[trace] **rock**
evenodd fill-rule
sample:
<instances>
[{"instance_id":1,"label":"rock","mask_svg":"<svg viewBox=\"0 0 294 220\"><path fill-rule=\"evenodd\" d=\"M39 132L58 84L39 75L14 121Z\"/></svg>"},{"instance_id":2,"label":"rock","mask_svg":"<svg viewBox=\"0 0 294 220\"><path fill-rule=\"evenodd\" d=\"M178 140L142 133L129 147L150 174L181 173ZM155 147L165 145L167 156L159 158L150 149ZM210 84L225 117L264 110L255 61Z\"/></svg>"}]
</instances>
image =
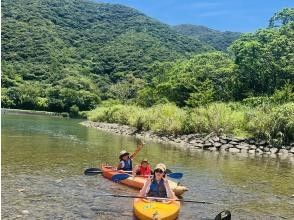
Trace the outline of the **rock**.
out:
<instances>
[{"instance_id":1,"label":"rock","mask_svg":"<svg viewBox=\"0 0 294 220\"><path fill-rule=\"evenodd\" d=\"M267 142L263 140L260 141L255 144L261 146L267 145L266 144Z\"/></svg>"},{"instance_id":2,"label":"rock","mask_svg":"<svg viewBox=\"0 0 294 220\"><path fill-rule=\"evenodd\" d=\"M234 153L239 153L240 151L240 149L236 148L232 147L234 148L229 148L229 152Z\"/></svg>"},{"instance_id":3,"label":"rock","mask_svg":"<svg viewBox=\"0 0 294 220\"><path fill-rule=\"evenodd\" d=\"M249 144L255 144L255 140L251 139L250 141L249 139Z\"/></svg>"},{"instance_id":4,"label":"rock","mask_svg":"<svg viewBox=\"0 0 294 220\"><path fill-rule=\"evenodd\" d=\"M220 151L225 151L234 146L230 145L231 144L225 144L220 147Z\"/></svg>"},{"instance_id":5,"label":"rock","mask_svg":"<svg viewBox=\"0 0 294 220\"><path fill-rule=\"evenodd\" d=\"M23 188L19 189L16 190L19 192L24 192L26 190Z\"/></svg>"},{"instance_id":6,"label":"rock","mask_svg":"<svg viewBox=\"0 0 294 220\"><path fill-rule=\"evenodd\" d=\"M270 151L272 154L276 154L278 152L278 148L271 148Z\"/></svg>"},{"instance_id":7,"label":"rock","mask_svg":"<svg viewBox=\"0 0 294 220\"><path fill-rule=\"evenodd\" d=\"M201 139L196 139L196 143L200 143L203 144L205 142Z\"/></svg>"},{"instance_id":8,"label":"rock","mask_svg":"<svg viewBox=\"0 0 294 220\"><path fill-rule=\"evenodd\" d=\"M250 148L251 149L255 149L258 148L254 145L250 145L249 149Z\"/></svg>"},{"instance_id":9,"label":"rock","mask_svg":"<svg viewBox=\"0 0 294 220\"><path fill-rule=\"evenodd\" d=\"M218 149L222 146L222 144L218 142L216 142L213 144L214 146L215 147Z\"/></svg>"},{"instance_id":10,"label":"rock","mask_svg":"<svg viewBox=\"0 0 294 220\"><path fill-rule=\"evenodd\" d=\"M220 143L225 144L229 143L228 142L227 140L221 139L220 138Z\"/></svg>"},{"instance_id":11,"label":"rock","mask_svg":"<svg viewBox=\"0 0 294 220\"><path fill-rule=\"evenodd\" d=\"M244 140L240 140L239 138L233 138L232 141L235 142L239 143Z\"/></svg>"},{"instance_id":12,"label":"rock","mask_svg":"<svg viewBox=\"0 0 294 220\"><path fill-rule=\"evenodd\" d=\"M211 139L215 142L219 142L220 138L216 136Z\"/></svg>"},{"instance_id":13,"label":"rock","mask_svg":"<svg viewBox=\"0 0 294 220\"><path fill-rule=\"evenodd\" d=\"M289 152L294 154L294 147L292 147Z\"/></svg>"},{"instance_id":14,"label":"rock","mask_svg":"<svg viewBox=\"0 0 294 220\"><path fill-rule=\"evenodd\" d=\"M192 139L188 142L191 144L195 144L196 142L196 140L194 139Z\"/></svg>"},{"instance_id":15,"label":"rock","mask_svg":"<svg viewBox=\"0 0 294 220\"><path fill-rule=\"evenodd\" d=\"M247 149L246 149L241 149L241 153L246 153L247 155L248 151Z\"/></svg>"},{"instance_id":16,"label":"rock","mask_svg":"<svg viewBox=\"0 0 294 220\"><path fill-rule=\"evenodd\" d=\"M253 149L252 149L248 151L248 153L253 154L255 154L255 150Z\"/></svg>"},{"instance_id":17,"label":"rock","mask_svg":"<svg viewBox=\"0 0 294 220\"><path fill-rule=\"evenodd\" d=\"M181 141L181 139L177 138L174 140L176 143L180 143ZM166 139L167 141L167 138Z\"/></svg>"},{"instance_id":18,"label":"rock","mask_svg":"<svg viewBox=\"0 0 294 220\"><path fill-rule=\"evenodd\" d=\"M288 154L288 150L284 149L280 149L279 154Z\"/></svg>"},{"instance_id":19,"label":"rock","mask_svg":"<svg viewBox=\"0 0 294 220\"><path fill-rule=\"evenodd\" d=\"M206 141L203 146L203 149L206 149L213 146L212 143L211 143L207 141Z\"/></svg>"},{"instance_id":20,"label":"rock","mask_svg":"<svg viewBox=\"0 0 294 220\"><path fill-rule=\"evenodd\" d=\"M208 138L208 143L209 141L212 145L214 143L213 139L210 138L209 140Z\"/></svg>"},{"instance_id":21,"label":"rock","mask_svg":"<svg viewBox=\"0 0 294 220\"><path fill-rule=\"evenodd\" d=\"M215 147L210 147L209 150L212 151L217 151L217 148Z\"/></svg>"},{"instance_id":22,"label":"rock","mask_svg":"<svg viewBox=\"0 0 294 220\"><path fill-rule=\"evenodd\" d=\"M28 210L22 210L22 214L26 215L30 213L29 212Z\"/></svg>"},{"instance_id":23,"label":"rock","mask_svg":"<svg viewBox=\"0 0 294 220\"><path fill-rule=\"evenodd\" d=\"M229 144L236 145L238 145L238 142L232 141L230 142L229 143Z\"/></svg>"},{"instance_id":24,"label":"rock","mask_svg":"<svg viewBox=\"0 0 294 220\"><path fill-rule=\"evenodd\" d=\"M54 181L57 183L61 183L62 181L62 179L58 179Z\"/></svg>"},{"instance_id":25,"label":"rock","mask_svg":"<svg viewBox=\"0 0 294 220\"><path fill-rule=\"evenodd\" d=\"M263 154L264 152L260 149L258 149L260 148L256 149L256 153L259 154Z\"/></svg>"},{"instance_id":26,"label":"rock","mask_svg":"<svg viewBox=\"0 0 294 220\"><path fill-rule=\"evenodd\" d=\"M199 143L196 143L194 146L194 147L199 148L203 148L203 144Z\"/></svg>"},{"instance_id":27,"label":"rock","mask_svg":"<svg viewBox=\"0 0 294 220\"><path fill-rule=\"evenodd\" d=\"M248 150L250 146L250 145L244 142L243 142L238 145L236 145L237 148L242 149Z\"/></svg>"}]
</instances>

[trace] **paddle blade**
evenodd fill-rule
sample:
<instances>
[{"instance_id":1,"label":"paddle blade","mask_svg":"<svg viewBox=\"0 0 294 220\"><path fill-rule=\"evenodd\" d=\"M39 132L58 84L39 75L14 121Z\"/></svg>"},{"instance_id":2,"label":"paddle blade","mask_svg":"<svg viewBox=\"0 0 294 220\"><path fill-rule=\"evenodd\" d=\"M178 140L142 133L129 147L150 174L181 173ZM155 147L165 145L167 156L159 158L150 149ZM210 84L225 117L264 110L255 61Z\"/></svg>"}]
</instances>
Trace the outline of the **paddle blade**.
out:
<instances>
[{"instance_id":1,"label":"paddle blade","mask_svg":"<svg viewBox=\"0 0 294 220\"><path fill-rule=\"evenodd\" d=\"M169 174L173 172L171 170L167 168L166 171L167 174Z\"/></svg>"},{"instance_id":2,"label":"paddle blade","mask_svg":"<svg viewBox=\"0 0 294 220\"><path fill-rule=\"evenodd\" d=\"M183 177L183 173L171 173L166 175L168 176L168 177L176 179L181 179Z\"/></svg>"},{"instance_id":3,"label":"paddle blade","mask_svg":"<svg viewBox=\"0 0 294 220\"><path fill-rule=\"evenodd\" d=\"M85 170L84 173L86 175L95 175L103 173L102 172L102 170L98 168L89 168Z\"/></svg>"},{"instance_id":4,"label":"paddle blade","mask_svg":"<svg viewBox=\"0 0 294 220\"><path fill-rule=\"evenodd\" d=\"M120 174L116 174L113 176L112 177L112 181L117 182L121 181L128 178L130 176L127 174L122 174L124 173Z\"/></svg>"}]
</instances>

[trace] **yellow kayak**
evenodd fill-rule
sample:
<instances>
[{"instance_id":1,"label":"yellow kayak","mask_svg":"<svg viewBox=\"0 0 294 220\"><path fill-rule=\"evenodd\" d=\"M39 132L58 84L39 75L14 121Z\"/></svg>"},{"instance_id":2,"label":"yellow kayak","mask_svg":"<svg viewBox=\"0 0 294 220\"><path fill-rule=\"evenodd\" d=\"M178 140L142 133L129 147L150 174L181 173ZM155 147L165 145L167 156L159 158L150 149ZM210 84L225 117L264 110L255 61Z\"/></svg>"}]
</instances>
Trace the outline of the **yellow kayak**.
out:
<instances>
[{"instance_id":1,"label":"yellow kayak","mask_svg":"<svg viewBox=\"0 0 294 220\"><path fill-rule=\"evenodd\" d=\"M172 220L176 219L179 213L180 209L180 202L178 201L155 201L138 198L136 198L135 200L134 198L133 210L136 217L141 220Z\"/></svg>"}]
</instances>

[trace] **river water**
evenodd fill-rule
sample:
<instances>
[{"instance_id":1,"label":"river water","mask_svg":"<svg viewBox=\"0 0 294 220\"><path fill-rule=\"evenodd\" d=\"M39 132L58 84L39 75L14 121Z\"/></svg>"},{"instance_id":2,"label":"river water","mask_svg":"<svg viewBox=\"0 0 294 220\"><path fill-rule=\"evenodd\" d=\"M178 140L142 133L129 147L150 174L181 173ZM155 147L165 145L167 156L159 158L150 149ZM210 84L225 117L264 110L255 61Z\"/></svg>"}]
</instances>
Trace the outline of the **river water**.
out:
<instances>
[{"instance_id":1,"label":"river water","mask_svg":"<svg viewBox=\"0 0 294 220\"><path fill-rule=\"evenodd\" d=\"M80 120L64 119L45 116L6 114L2 114L1 135L2 156L1 165L2 208L1 213L2 219L133 219L132 206L132 199L124 198L103 197L101 194L137 195L137 191L104 178L100 175L94 176L84 176L83 171L90 167L97 167L102 163L114 164L118 163L118 155L121 150L126 149L133 152L137 141L132 137L126 137L112 134L79 125ZM247 157L225 153L181 150L172 146L148 142L134 160L135 164L146 157L150 160L152 166L159 162L164 162L173 172L184 172L184 177L180 182L190 189L184 195L184 199L190 199L218 203L213 205L183 203L179 217L180 220L193 219L212 219L216 214L224 209L229 209L232 213L233 219L294 219L294 164L288 159L284 160L267 157Z\"/></svg>"}]
</instances>

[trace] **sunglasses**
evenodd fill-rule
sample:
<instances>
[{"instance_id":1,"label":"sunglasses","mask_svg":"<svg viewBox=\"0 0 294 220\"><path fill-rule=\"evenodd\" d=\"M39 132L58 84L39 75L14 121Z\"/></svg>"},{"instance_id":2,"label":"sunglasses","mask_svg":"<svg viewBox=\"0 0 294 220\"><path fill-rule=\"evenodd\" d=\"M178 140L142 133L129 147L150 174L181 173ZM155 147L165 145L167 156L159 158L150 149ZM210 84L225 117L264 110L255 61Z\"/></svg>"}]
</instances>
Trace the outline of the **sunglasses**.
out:
<instances>
[{"instance_id":1,"label":"sunglasses","mask_svg":"<svg viewBox=\"0 0 294 220\"><path fill-rule=\"evenodd\" d=\"M158 173L163 173L163 171L159 169L157 169L153 172Z\"/></svg>"}]
</instances>

